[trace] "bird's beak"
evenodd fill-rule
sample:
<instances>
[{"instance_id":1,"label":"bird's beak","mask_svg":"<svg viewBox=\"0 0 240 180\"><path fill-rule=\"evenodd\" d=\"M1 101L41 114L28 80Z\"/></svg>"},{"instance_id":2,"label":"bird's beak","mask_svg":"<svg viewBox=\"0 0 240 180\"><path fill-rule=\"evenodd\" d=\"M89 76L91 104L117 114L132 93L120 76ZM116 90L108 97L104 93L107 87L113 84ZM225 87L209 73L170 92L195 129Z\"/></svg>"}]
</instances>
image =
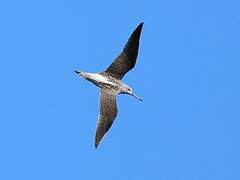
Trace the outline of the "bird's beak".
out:
<instances>
[{"instance_id":1,"label":"bird's beak","mask_svg":"<svg viewBox=\"0 0 240 180\"><path fill-rule=\"evenodd\" d=\"M143 101L143 99L132 93L131 95L137 99L141 101Z\"/></svg>"}]
</instances>

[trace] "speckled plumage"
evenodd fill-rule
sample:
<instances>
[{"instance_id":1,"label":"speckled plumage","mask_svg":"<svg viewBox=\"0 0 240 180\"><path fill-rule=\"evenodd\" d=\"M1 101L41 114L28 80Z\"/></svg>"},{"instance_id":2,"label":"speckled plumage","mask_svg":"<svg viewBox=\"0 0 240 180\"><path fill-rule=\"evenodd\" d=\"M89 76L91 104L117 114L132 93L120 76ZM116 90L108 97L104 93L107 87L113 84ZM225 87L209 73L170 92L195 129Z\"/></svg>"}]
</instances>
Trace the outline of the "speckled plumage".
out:
<instances>
[{"instance_id":1,"label":"speckled plumage","mask_svg":"<svg viewBox=\"0 0 240 180\"><path fill-rule=\"evenodd\" d=\"M124 84L121 80L125 74L129 71L134 68L136 62L139 46L139 41L143 24L144 23L140 23L137 28L133 32L123 50L120 54L106 70L102 72L98 73L90 73L79 71L74 71L78 74L87 80L93 83L100 88L100 111L98 119L96 132L95 139L95 146L96 148L106 133L112 125L117 115L117 111L116 96L122 93L131 95L135 97L140 100L143 100L132 93L132 89L128 85Z\"/></svg>"}]
</instances>

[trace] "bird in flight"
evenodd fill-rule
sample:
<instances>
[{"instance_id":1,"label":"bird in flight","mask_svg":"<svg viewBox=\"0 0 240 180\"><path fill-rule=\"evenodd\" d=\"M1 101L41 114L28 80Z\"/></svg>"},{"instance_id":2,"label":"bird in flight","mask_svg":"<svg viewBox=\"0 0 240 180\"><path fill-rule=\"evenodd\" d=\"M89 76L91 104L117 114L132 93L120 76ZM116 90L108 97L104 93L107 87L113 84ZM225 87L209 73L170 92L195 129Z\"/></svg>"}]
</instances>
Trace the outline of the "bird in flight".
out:
<instances>
[{"instance_id":1,"label":"bird in flight","mask_svg":"<svg viewBox=\"0 0 240 180\"><path fill-rule=\"evenodd\" d=\"M135 95L130 87L121 81L125 74L129 71L134 68L136 61L138 53L139 45L139 41L143 25L143 23L140 23L131 35L127 42L122 51L118 56L106 70L102 72L94 73L84 72L77 70L75 72L82 77L87 80L93 83L100 88L100 112L98 118L96 131L95 138L95 147L97 148L100 142L106 133L112 125L117 115L117 111L116 96L119 94L127 94L133 96L139 100L143 101L141 98Z\"/></svg>"}]
</instances>

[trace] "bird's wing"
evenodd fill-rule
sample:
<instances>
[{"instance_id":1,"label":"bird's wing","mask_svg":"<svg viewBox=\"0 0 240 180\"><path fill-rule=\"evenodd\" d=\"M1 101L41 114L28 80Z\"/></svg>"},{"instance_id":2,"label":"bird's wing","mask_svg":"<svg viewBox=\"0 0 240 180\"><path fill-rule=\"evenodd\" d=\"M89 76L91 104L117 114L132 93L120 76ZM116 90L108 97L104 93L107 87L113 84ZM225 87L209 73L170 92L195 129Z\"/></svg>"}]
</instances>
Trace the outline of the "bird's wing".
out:
<instances>
[{"instance_id":1,"label":"bird's wing","mask_svg":"<svg viewBox=\"0 0 240 180\"><path fill-rule=\"evenodd\" d=\"M143 27L143 23L140 23L136 29L134 31L130 37L127 43L124 48L120 54L107 69L103 72L108 73L112 76L118 79L122 79L125 74L135 66L136 61L138 53L139 45L139 41L141 33L142 27Z\"/></svg>"},{"instance_id":2,"label":"bird's wing","mask_svg":"<svg viewBox=\"0 0 240 180\"><path fill-rule=\"evenodd\" d=\"M96 132L95 139L95 147L97 148L98 145L103 137L110 128L112 125L114 120L115 120L117 113L116 94L116 92L111 89L105 88L101 88L100 97L100 113L98 119Z\"/></svg>"}]
</instances>

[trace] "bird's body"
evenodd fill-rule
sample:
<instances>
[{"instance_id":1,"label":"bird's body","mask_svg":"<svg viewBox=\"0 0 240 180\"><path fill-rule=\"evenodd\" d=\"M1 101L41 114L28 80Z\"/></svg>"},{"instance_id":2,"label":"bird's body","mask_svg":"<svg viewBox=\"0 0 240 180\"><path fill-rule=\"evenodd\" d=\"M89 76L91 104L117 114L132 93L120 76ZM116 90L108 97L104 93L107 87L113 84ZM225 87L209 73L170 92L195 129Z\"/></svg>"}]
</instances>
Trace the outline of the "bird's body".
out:
<instances>
[{"instance_id":1,"label":"bird's body","mask_svg":"<svg viewBox=\"0 0 240 180\"><path fill-rule=\"evenodd\" d=\"M116 91L117 94L121 93L122 89L122 87L126 87L127 85L122 82L123 81L117 79L110 76L105 73L97 73L83 72L79 72L79 75L85 79L91 82L100 88L107 88L107 89Z\"/></svg>"},{"instance_id":2,"label":"bird's body","mask_svg":"<svg viewBox=\"0 0 240 180\"><path fill-rule=\"evenodd\" d=\"M117 79L112 78L109 76L102 75L101 73L94 73L82 72L78 74L87 80L92 82L96 85L101 88L107 86L111 86L113 88L119 84L120 84L121 81L119 80L115 80Z\"/></svg>"},{"instance_id":3,"label":"bird's body","mask_svg":"<svg viewBox=\"0 0 240 180\"><path fill-rule=\"evenodd\" d=\"M117 109L116 98L117 95L122 93L131 95L135 97L140 100L143 100L132 93L132 89L121 81L124 75L135 66L137 55L138 53L139 41L143 23L141 23L135 30L132 34L120 55L116 59L105 71L97 73L84 72L76 70L75 72L85 79L93 83L100 88L100 113L98 119L96 134L95 139L95 147L97 147L99 143L107 131L108 131L116 117L117 113Z\"/></svg>"}]
</instances>

